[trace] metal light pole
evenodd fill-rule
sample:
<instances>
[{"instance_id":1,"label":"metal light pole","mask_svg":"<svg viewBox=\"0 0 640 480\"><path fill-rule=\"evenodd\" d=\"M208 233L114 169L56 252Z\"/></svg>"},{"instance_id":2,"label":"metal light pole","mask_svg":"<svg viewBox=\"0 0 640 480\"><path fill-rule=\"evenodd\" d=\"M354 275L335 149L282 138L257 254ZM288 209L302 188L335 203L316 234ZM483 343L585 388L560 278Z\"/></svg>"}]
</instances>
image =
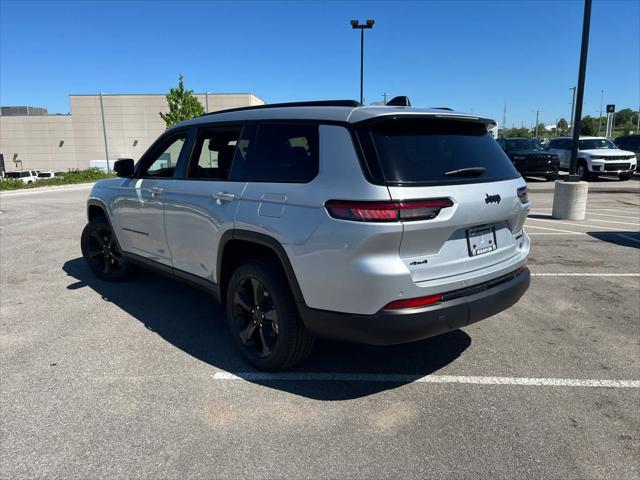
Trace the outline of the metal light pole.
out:
<instances>
[{"instance_id":1,"label":"metal light pole","mask_svg":"<svg viewBox=\"0 0 640 480\"><path fill-rule=\"evenodd\" d=\"M577 155L580 131L584 91L584 86L586 74L586 69L589 39L591 10L592 0L585 0L581 49L575 111L575 116L573 120L574 127L572 130L572 143L570 169L570 173L567 177L567 181L580 181L576 173L577 169Z\"/></svg>"},{"instance_id":2,"label":"metal light pole","mask_svg":"<svg viewBox=\"0 0 640 480\"><path fill-rule=\"evenodd\" d=\"M601 90L601 95L600 110L599 115L598 130L598 134L600 137L601 133L602 113L603 105L603 90Z\"/></svg>"},{"instance_id":3,"label":"metal light pole","mask_svg":"<svg viewBox=\"0 0 640 480\"><path fill-rule=\"evenodd\" d=\"M100 104L102 120L103 128L104 143L105 147L106 162L107 172L110 172L109 157L108 147L107 134L103 102L103 94L101 91L100 96Z\"/></svg>"},{"instance_id":4,"label":"metal light pole","mask_svg":"<svg viewBox=\"0 0 640 480\"><path fill-rule=\"evenodd\" d=\"M573 134L574 124L574 114L575 110L576 94L576 87L574 86L569 89L573 91L572 98L571 116L570 117L571 127L569 131L571 135Z\"/></svg>"},{"instance_id":5,"label":"metal light pole","mask_svg":"<svg viewBox=\"0 0 640 480\"><path fill-rule=\"evenodd\" d=\"M353 29L360 29L361 33L361 40L360 63L360 103L364 103L363 94L363 76L364 54L364 29L371 29L376 21L372 20L366 20L365 24L360 24L358 20L351 20L351 25Z\"/></svg>"},{"instance_id":6,"label":"metal light pole","mask_svg":"<svg viewBox=\"0 0 640 480\"><path fill-rule=\"evenodd\" d=\"M538 138L539 122L539 113L542 111L537 109L535 110L531 110L531 112L536 112L536 116L535 127L534 126L535 132L535 138Z\"/></svg>"},{"instance_id":7,"label":"metal light pole","mask_svg":"<svg viewBox=\"0 0 640 480\"><path fill-rule=\"evenodd\" d=\"M552 213L552 217L556 219L585 220L586 216L586 210L588 195L588 182L581 180L577 173L577 159L584 92L589 36L592 0L584 0L584 11L582 37L577 90L574 113L572 120L572 138L570 172L565 181L558 181L555 186Z\"/></svg>"}]
</instances>

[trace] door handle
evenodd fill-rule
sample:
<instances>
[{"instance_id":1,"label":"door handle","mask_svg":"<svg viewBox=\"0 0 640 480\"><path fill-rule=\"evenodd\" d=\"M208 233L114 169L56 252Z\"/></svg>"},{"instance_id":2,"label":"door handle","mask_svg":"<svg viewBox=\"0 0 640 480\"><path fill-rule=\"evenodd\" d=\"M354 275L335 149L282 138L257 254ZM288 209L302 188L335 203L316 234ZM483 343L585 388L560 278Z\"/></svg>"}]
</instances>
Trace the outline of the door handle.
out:
<instances>
[{"instance_id":1,"label":"door handle","mask_svg":"<svg viewBox=\"0 0 640 480\"><path fill-rule=\"evenodd\" d=\"M236 195L224 192L217 192L212 194L212 197L218 200L219 203L224 202L229 202L234 200Z\"/></svg>"},{"instance_id":2,"label":"door handle","mask_svg":"<svg viewBox=\"0 0 640 480\"><path fill-rule=\"evenodd\" d=\"M164 190L163 188L157 187L153 187L150 189L153 196L156 196L161 194Z\"/></svg>"}]
</instances>

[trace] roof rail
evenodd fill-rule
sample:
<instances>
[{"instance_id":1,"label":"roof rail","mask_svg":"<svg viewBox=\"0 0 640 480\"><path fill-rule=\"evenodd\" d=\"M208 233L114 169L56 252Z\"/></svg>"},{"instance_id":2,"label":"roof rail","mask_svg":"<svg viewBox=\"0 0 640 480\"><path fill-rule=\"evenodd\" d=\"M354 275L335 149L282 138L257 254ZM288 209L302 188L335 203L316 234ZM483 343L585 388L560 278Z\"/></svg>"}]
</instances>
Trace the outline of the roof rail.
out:
<instances>
[{"instance_id":1,"label":"roof rail","mask_svg":"<svg viewBox=\"0 0 640 480\"><path fill-rule=\"evenodd\" d=\"M432 109L443 110L449 111L453 111L453 109L448 107L432 107Z\"/></svg>"},{"instance_id":2,"label":"roof rail","mask_svg":"<svg viewBox=\"0 0 640 480\"><path fill-rule=\"evenodd\" d=\"M278 103L241 107L206 113L199 116L205 116L229 112L250 110L275 108L290 107L310 107L321 106L344 107L351 107L355 108L363 105L355 100L320 100L318 101L288 102L289 103Z\"/></svg>"}]
</instances>

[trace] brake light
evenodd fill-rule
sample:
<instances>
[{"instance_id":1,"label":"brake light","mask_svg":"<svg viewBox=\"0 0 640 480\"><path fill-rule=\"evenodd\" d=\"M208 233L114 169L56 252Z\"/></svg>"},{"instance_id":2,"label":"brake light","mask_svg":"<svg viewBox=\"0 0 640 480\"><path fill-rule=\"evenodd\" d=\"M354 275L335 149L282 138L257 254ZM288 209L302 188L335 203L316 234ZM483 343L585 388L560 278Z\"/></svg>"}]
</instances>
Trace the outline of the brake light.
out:
<instances>
[{"instance_id":1,"label":"brake light","mask_svg":"<svg viewBox=\"0 0 640 480\"><path fill-rule=\"evenodd\" d=\"M517 189L517 194L521 202L521 203L525 204L529 202L528 195L528 188L529 187L525 186Z\"/></svg>"},{"instance_id":2,"label":"brake light","mask_svg":"<svg viewBox=\"0 0 640 480\"><path fill-rule=\"evenodd\" d=\"M429 296L407 299L402 299L393 301L388 304L383 308L386 310L391 310L413 308L417 308L426 306L434 304L438 302L442 299L442 295L438 294Z\"/></svg>"},{"instance_id":3,"label":"brake light","mask_svg":"<svg viewBox=\"0 0 640 480\"><path fill-rule=\"evenodd\" d=\"M388 222L422 220L436 218L441 209L453 206L453 200L446 198L437 198L413 201L383 202L353 201L331 200L326 202L325 207L330 216L340 219L364 222Z\"/></svg>"}]
</instances>

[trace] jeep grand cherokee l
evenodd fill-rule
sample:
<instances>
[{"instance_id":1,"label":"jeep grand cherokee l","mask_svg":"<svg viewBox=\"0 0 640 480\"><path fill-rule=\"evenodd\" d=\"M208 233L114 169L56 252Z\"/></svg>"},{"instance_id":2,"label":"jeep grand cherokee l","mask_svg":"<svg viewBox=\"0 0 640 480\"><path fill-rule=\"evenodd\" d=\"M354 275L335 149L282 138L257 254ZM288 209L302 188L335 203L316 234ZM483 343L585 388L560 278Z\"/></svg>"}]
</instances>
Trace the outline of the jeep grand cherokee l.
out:
<instances>
[{"instance_id":1,"label":"jeep grand cherokee l","mask_svg":"<svg viewBox=\"0 0 640 480\"><path fill-rule=\"evenodd\" d=\"M131 159L118 160L114 167L120 178L97 181L88 199L88 221L81 238L82 253L92 271L102 280L124 280L133 264L156 268L209 289L226 307L227 321L235 344L250 363L264 370L285 369L301 361L310 352L315 336L381 345L414 341L466 326L514 305L529 286L529 272L525 265L531 242L523 228L529 207L526 183L489 133L492 120L447 110L385 106L365 107L354 101L325 101L250 107L209 114L178 124L162 134L135 165Z\"/></svg>"},{"instance_id":2,"label":"jeep grand cherokee l","mask_svg":"<svg viewBox=\"0 0 640 480\"><path fill-rule=\"evenodd\" d=\"M522 138L499 138L498 143L509 157L516 169L520 172L523 177L528 176L532 176L543 177L550 181L556 180L558 176L559 164L558 156L545 151L540 142L536 139Z\"/></svg>"},{"instance_id":3,"label":"jeep grand cherokee l","mask_svg":"<svg viewBox=\"0 0 640 480\"><path fill-rule=\"evenodd\" d=\"M609 140L603 137L590 137L584 136L579 139L577 172L582 180L589 180L601 175L611 175L618 176L620 180L629 180L637 166L637 160L634 152L622 150ZM569 171L572 141L571 137L558 137L552 139L547 148L549 152L558 155L561 169Z\"/></svg>"}]
</instances>

